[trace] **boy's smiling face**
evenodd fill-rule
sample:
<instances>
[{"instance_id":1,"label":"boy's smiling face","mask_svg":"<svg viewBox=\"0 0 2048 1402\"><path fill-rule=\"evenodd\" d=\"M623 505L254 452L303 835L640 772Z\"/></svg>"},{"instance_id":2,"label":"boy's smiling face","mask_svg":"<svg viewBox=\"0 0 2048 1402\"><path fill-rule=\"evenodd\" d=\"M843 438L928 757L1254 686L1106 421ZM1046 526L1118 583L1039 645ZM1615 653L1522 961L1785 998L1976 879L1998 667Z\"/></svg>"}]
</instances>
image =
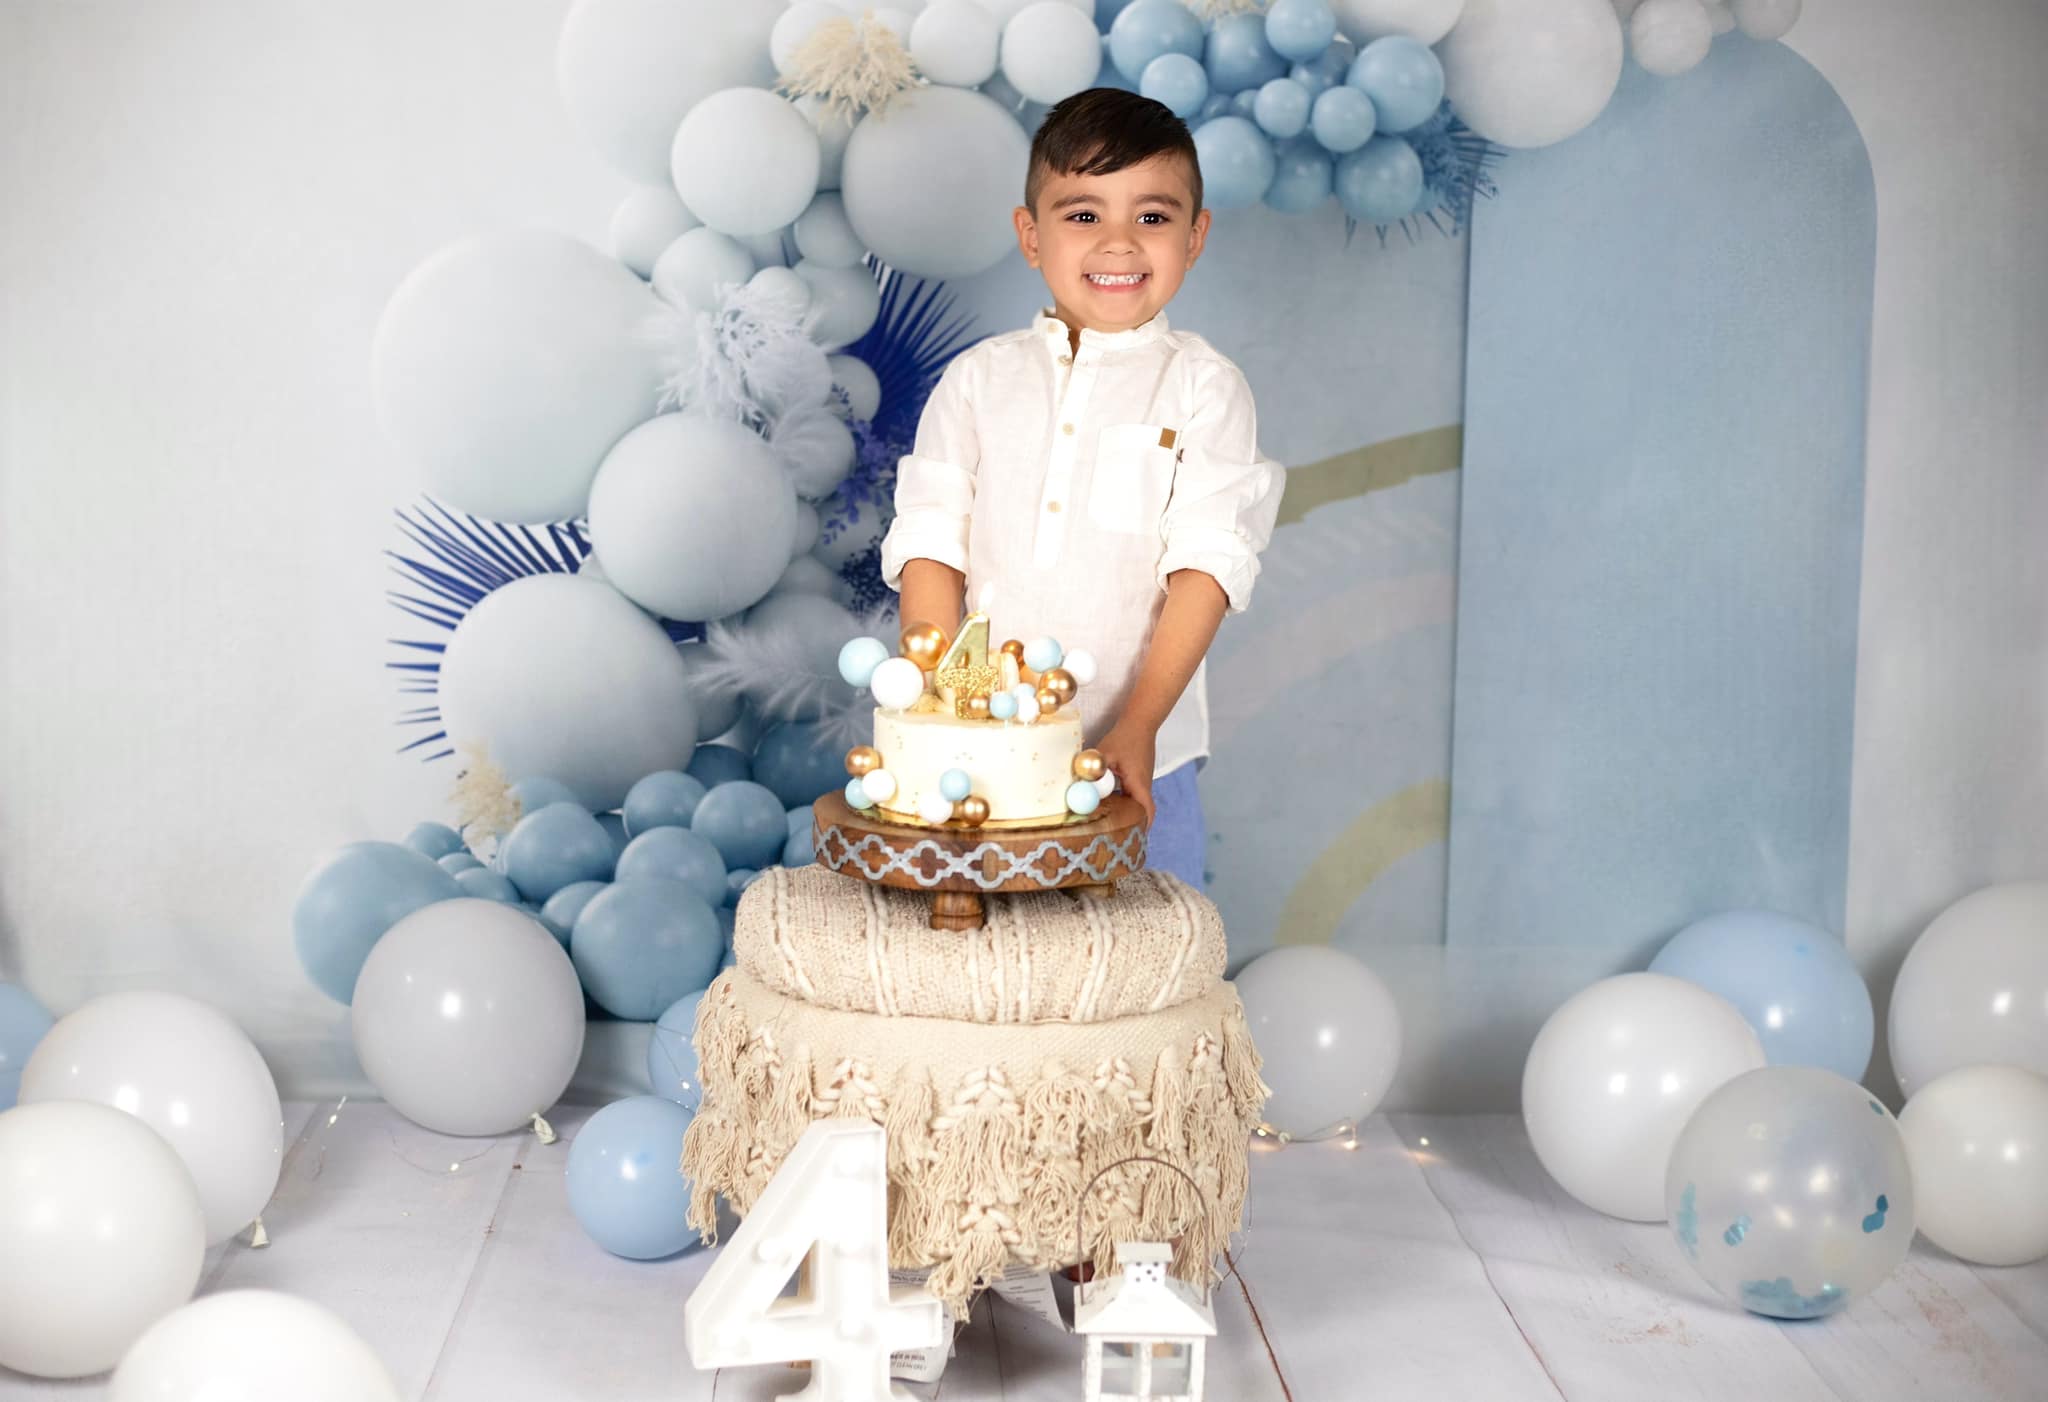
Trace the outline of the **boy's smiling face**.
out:
<instances>
[{"instance_id":1,"label":"boy's smiling face","mask_svg":"<svg viewBox=\"0 0 2048 1402\"><path fill-rule=\"evenodd\" d=\"M1013 217L1026 263L1040 271L1054 298L1055 311L1073 330L1124 331L1146 324L1171 300L1202 251L1210 221L1209 211L1196 209L1188 165L1184 157L1165 155L1107 174L1044 173L1033 206L1019 206Z\"/></svg>"}]
</instances>

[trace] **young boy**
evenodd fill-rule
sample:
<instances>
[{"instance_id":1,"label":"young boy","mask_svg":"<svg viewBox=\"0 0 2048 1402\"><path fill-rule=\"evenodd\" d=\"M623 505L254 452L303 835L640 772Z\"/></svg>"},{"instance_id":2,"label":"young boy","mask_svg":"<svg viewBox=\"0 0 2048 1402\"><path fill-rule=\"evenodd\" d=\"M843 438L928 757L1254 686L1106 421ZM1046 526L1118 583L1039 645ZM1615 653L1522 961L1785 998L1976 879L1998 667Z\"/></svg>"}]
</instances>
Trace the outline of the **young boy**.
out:
<instances>
[{"instance_id":1,"label":"young boy","mask_svg":"<svg viewBox=\"0 0 2048 1402\"><path fill-rule=\"evenodd\" d=\"M1202 889L1205 832L1193 774L1209 751L1203 660L1224 614L1245 608L1276 516L1284 473L1258 453L1253 400L1240 370L1196 334L1170 328L1162 311L1202 252L1211 219L1189 130L1163 104L1117 89L1092 89L1061 102L1044 120L1032 145L1024 202L1013 214L1023 258L1043 275L1054 304L1027 329L984 340L951 363L923 412L914 452L900 463L895 520L881 551L884 579L902 593L902 619L956 626L970 597L1002 628L1050 636L1096 656L1099 676L1083 695L1089 740L1151 822L1149 862Z\"/></svg>"}]
</instances>

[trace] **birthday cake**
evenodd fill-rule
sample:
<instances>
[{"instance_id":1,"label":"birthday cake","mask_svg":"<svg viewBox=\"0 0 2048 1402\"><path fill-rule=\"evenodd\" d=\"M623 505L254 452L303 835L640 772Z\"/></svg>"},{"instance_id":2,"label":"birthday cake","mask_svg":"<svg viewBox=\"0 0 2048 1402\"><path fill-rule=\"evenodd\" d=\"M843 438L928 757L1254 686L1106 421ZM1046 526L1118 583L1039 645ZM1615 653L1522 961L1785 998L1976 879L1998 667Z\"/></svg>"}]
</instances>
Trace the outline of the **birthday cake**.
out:
<instances>
[{"instance_id":1,"label":"birthday cake","mask_svg":"<svg viewBox=\"0 0 2048 1402\"><path fill-rule=\"evenodd\" d=\"M1007 642L991 651L988 618L976 613L949 639L937 625L918 623L905 627L897 655L878 638L856 638L843 648L839 665L846 681L870 689L876 703L872 743L848 752L848 805L910 826L1025 827L1057 824L1090 815L1115 786L1100 754L1084 747L1079 691L1096 675L1092 658L1084 651L1066 652L1054 638Z\"/></svg>"}]
</instances>

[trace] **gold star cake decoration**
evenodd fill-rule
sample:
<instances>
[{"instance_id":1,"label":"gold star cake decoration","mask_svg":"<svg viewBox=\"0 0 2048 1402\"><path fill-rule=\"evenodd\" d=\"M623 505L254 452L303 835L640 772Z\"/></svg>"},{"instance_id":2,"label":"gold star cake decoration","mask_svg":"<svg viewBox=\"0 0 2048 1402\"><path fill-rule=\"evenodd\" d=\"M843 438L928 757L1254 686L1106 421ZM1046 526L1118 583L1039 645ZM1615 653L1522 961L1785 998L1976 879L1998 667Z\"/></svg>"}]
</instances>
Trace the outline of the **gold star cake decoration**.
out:
<instances>
[{"instance_id":1,"label":"gold star cake decoration","mask_svg":"<svg viewBox=\"0 0 2048 1402\"><path fill-rule=\"evenodd\" d=\"M956 638L941 659L933 677L940 696L956 717L986 716L986 701L1000 686L1002 675L1000 667L990 662L988 651L989 624L986 615L974 614L964 620ZM984 706L977 708L972 706L973 698L980 698Z\"/></svg>"}]
</instances>

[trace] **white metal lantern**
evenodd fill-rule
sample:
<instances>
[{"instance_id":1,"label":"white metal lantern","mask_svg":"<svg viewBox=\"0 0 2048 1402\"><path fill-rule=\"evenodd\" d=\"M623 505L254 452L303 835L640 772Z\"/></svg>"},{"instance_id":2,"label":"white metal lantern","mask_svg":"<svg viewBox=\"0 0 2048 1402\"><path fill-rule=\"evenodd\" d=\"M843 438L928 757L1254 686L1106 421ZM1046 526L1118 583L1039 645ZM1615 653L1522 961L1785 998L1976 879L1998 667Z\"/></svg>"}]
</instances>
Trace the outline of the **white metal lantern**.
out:
<instances>
[{"instance_id":1,"label":"white metal lantern","mask_svg":"<svg viewBox=\"0 0 2048 1402\"><path fill-rule=\"evenodd\" d=\"M1116 1254L1123 1273L1079 1288L1073 1329L1086 1338L1084 1395L1088 1402L1200 1402L1203 1390L1205 1342L1216 1334L1213 1308L1201 1294L1167 1273L1173 1250L1161 1243L1119 1243Z\"/></svg>"}]
</instances>

